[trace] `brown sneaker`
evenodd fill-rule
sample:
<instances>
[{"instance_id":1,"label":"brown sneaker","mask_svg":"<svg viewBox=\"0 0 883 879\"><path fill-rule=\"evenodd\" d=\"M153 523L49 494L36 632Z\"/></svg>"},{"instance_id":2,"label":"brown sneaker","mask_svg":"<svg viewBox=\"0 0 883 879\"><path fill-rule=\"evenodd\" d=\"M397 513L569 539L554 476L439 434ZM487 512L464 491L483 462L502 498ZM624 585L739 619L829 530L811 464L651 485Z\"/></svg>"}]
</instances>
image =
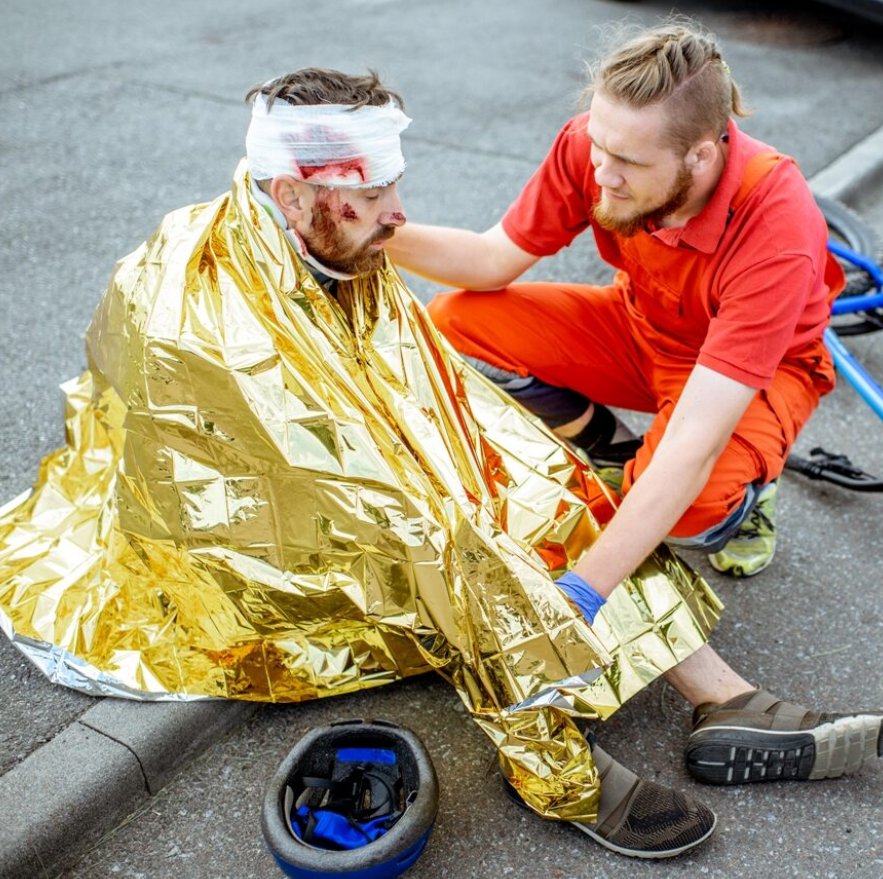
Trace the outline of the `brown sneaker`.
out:
<instances>
[{"instance_id":1,"label":"brown sneaker","mask_svg":"<svg viewBox=\"0 0 883 879\"><path fill-rule=\"evenodd\" d=\"M879 714L834 714L810 711L802 707L782 701L766 691L754 690L720 705L709 703L698 707L694 713L694 727L686 748L687 768L693 777L704 783L724 785L783 779L812 780L837 777L857 772L867 761L883 756L883 717Z\"/></svg>"},{"instance_id":2,"label":"brown sneaker","mask_svg":"<svg viewBox=\"0 0 883 879\"><path fill-rule=\"evenodd\" d=\"M710 838L716 827L716 815L703 804L682 793L641 778L614 760L597 746L593 746L592 751L601 779L601 800L597 822L593 824L572 821L572 825L606 848L625 856L647 859L662 859L676 856L696 848ZM511 797L521 804L516 790L506 781L506 788Z\"/></svg>"}]
</instances>

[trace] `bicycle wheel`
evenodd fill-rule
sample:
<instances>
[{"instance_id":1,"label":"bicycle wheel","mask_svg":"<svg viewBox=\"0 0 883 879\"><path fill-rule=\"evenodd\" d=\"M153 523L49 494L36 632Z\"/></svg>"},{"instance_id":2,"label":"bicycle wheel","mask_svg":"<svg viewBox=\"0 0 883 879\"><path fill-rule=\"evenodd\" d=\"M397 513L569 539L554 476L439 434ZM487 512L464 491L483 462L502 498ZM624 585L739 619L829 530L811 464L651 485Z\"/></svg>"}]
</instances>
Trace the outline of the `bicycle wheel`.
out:
<instances>
[{"instance_id":1,"label":"bicycle wheel","mask_svg":"<svg viewBox=\"0 0 883 879\"><path fill-rule=\"evenodd\" d=\"M852 250L875 260L879 259L880 251L879 241L874 231L851 209L839 202L825 197L814 196L826 220L831 238L842 243ZM846 336L868 333L883 329L883 308L871 310L837 318L832 321L832 327L838 335ZM874 290L874 281L867 272L845 261L841 261L846 276L847 283L839 298L861 295Z\"/></svg>"},{"instance_id":2,"label":"bicycle wheel","mask_svg":"<svg viewBox=\"0 0 883 879\"><path fill-rule=\"evenodd\" d=\"M875 259L878 254L879 242L875 233L864 221L859 215L842 203L822 196L815 196L815 200L825 218L832 236L841 240L845 245L858 252Z\"/></svg>"}]
</instances>

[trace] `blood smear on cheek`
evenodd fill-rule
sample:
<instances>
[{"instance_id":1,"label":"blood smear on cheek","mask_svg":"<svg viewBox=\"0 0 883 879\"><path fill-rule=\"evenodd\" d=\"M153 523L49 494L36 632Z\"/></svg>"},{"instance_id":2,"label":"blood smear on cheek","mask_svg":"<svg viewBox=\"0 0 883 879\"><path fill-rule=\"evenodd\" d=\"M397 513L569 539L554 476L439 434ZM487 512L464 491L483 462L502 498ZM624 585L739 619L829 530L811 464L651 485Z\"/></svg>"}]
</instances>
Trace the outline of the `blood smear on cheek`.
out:
<instances>
[{"instance_id":1,"label":"blood smear on cheek","mask_svg":"<svg viewBox=\"0 0 883 879\"><path fill-rule=\"evenodd\" d=\"M358 215L352 206L348 203L345 202L340 206L339 213L342 219L349 221L354 221L358 220Z\"/></svg>"}]
</instances>

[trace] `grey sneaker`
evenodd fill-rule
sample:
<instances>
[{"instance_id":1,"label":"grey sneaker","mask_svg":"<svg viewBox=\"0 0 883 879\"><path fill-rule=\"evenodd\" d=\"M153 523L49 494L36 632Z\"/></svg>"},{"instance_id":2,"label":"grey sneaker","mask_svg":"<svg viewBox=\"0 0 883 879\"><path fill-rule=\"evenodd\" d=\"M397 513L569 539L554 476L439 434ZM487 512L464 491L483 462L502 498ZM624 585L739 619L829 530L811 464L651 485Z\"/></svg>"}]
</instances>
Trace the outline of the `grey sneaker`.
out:
<instances>
[{"instance_id":1,"label":"grey sneaker","mask_svg":"<svg viewBox=\"0 0 883 879\"><path fill-rule=\"evenodd\" d=\"M771 780L812 780L837 777L857 772L868 761L883 756L883 717L879 714L835 714L812 711L781 700L765 691L755 690L737 697L722 705L704 704L694 711L694 727L686 748L687 769L694 778L708 784L728 785Z\"/></svg>"},{"instance_id":2,"label":"grey sneaker","mask_svg":"<svg viewBox=\"0 0 883 879\"><path fill-rule=\"evenodd\" d=\"M592 749L601 782L601 801L597 821L593 824L572 821L572 825L606 848L622 855L645 859L660 859L673 857L694 849L709 839L716 828L716 816L708 807L685 794L641 778L614 760L596 745ZM512 798L523 805L513 786L506 781L506 790Z\"/></svg>"}]
</instances>

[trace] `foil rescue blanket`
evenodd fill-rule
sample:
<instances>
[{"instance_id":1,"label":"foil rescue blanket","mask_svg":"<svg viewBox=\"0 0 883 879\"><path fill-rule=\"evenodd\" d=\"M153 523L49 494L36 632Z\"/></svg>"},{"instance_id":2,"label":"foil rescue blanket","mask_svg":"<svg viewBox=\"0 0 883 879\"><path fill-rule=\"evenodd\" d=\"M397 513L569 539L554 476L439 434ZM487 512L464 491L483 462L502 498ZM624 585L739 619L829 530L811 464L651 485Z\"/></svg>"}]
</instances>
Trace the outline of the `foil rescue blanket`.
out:
<instances>
[{"instance_id":1,"label":"foil rescue blanket","mask_svg":"<svg viewBox=\"0 0 883 879\"><path fill-rule=\"evenodd\" d=\"M543 427L453 354L391 266L326 293L304 267L275 223L252 200L243 163L230 194L168 215L150 241L120 262L87 332L89 371L66 386L68 445L44 460L34 492L6 506L0 519L0 622L9 637L55 681L92 693L150 699L217 697L293 702L349 692L435 669L451 682L473 717L498 747L507 770L530 805L546 817L593 820L599 787L589 748L574 719L604 719L649 682L702 646L722 607L704 582L663 548L617 589L591 628L552 582L588 547L615 509L605 486Z\"/></svg>"}]
</instances>

